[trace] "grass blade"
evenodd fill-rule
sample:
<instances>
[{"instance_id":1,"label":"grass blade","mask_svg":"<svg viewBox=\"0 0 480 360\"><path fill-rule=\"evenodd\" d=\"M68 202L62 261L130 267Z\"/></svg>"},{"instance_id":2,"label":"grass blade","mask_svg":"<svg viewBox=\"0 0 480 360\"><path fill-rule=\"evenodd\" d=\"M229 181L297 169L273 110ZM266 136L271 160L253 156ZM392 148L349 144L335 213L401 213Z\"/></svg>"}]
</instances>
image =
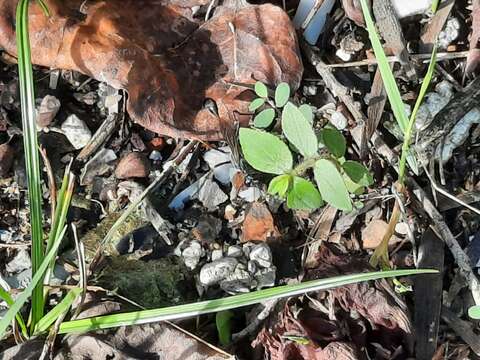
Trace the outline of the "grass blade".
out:
<instances>
[{"instance_id":1,"label":"grass blade","mask_svg":"<svg viewBox=\"0 0 480 360\"><path fill-rule=\"evenodd\" d=\"M31 233L32 243L32 275L35 275L38 271L42 262L43 254L42 207L42 195L40 183L41 179L39 161L35 107L34 85L28 29L28 0L20 0L17 6L16 17L16 32L20 94L26 171L28 180L28 190L30 210ZM36 287L33 291L32 300L32 329L43 314L43 282L38 282Z\"/></svg>"},{"instance_id":2,"label":"grass blade","mask_svg":"<svg viewBox=\"0 0 480 360\"><path fill-rule=\"evenodd\" d=\"M66 231L66 226L61 235L57 240L55 244L53 244L51 249L44 258L33 277L31 283L27 287L20 295L9 309L5 315L0 321L0 338L4 337L5 331L13 319L31 295L38 284L43 278L43 276L48 267L50 263L54 258L63 237ZM42 295L42 301L43 299L43 293Z\"/></svg>"},{"instance_id":3,"label":"grass blade","mask_svg":"<svg viewBox=\"0 0 480 360\"><path fill-rule=\"evenodd\" d=\"M14 303L14 301L10 294L1 286L0 287L0 298L6 302L9 307L11 307ZM22 332L22 335L26 338L28 338L28 334L25 323L20 313L17 313L15 317L16 317L17 322L19 325Z\"/></svg>"},{"instance_id":4,"label":"grass blade","mask_svg":"<svg viewBox=\"0 0 480 360\"><path fill-rule=\"evenodd\" d=\"M62 300L59 304L58 304L51 310L38 322L34 332L34 335L47 331L54 322L63 314L67 312L70 307L77 297L81 294L82 290L81 288L72 288Z\"/></svg>"},{"instance_id":5,"label":"grass blade","mask_svg":"<svg viewBox=\"0 0 480 360\"><path fill-rule=\"evenodd\" d=\"M182 305L163 308L102 316L91 318L69 321L62 323L58 333L65 333L84 332L92 330L104 329L121 326L148 323L194 316L226 310L255 304L265 300L292 296L314 291L323 290L331 288L359 282L397 276L403 276L426 273L437 273L437 270L419 269L411 270L398 270L355 274L310 281L298 284L281 286L223 298Z\"/></svg>"},{"instance_id":6,"label":"grass blade","mask_svg":"<svg viewBox=\"0 0 480 360\"><path fill-rule=\"evenodd\" d=\"M378 66L381 74L385 89L394 115L402 132L405 132L408 124L408 119L398 86L397 85L395 79L388 62L374 24L368 7L367 0L360 0L361 5L370 40L376 57L378 62Z\"/></svg>"},{"instance_id":7,"label":"grass blade","mask_svg":"<svg viewBox=\"0 0 480 360\"><path fill-rule=\"evenodd\" d=\"M422 83L413 111L412 111L408 125L404 135L404 140L402 148L402 153L399 166L399 182L403 183L405 175L406 162L408 159L408 155L411 154L410 150L410 146L412 135L413 129L415 124L416 118L417 113L422 103L432 79L435 68L436 60L437 47L435 43L432 53L429 65L425 76Z\"/></svg>"}]
</instances>

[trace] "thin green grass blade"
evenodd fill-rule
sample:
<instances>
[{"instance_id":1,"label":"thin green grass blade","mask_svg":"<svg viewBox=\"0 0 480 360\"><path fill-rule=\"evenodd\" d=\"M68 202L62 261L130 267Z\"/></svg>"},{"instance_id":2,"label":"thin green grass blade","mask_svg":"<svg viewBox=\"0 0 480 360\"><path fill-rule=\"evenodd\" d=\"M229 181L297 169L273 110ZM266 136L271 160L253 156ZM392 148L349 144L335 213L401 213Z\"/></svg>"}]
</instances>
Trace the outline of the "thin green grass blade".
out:
<instances>
[{"instance_id":1,"label":"thin green grass blade","mask_svg":"<svg viewBox=\"0 0 480 360\"><path fill-rule=\"evenodd\" d=\"M431 6L431 10L433 14L435 14L438 8L438 6L440 2L440 0L433 0Z\"/></svg>"},{"instance_id":2,"label":"thin green grass blade","mask_svg":"<svg viewBox=\"0 0 480 360\"><path fill-rule=\"evenodd\" d=\"M40 161L39 161L35 107L34 85L28 29L28 0L20 0L17 6L16 17L17 30L16 34L18 58L19 82L23 132L25 159L28 182L28 190L30 210L31 233L32 243L32 275L35 275L38 271L44 255L43 248L42 213L42 197L41 186ZM43 285L40 281L33 291L32 300L32 327L43 315Z\"/></svg>"},{"instance_id":3,"label":"thin green grass blade","mask_svg":"<svg viewBox=\"0 0 480 360\"><path fill-rule=\"evenodd\" d=\"M68 311L72 304L75 300L82 292L82 288L72 288L62 300L59 304L58 304L51 310L38 322L33 335L36 335L47 331L50 327L60 316Z\"/></svg>"},{"instance_id":4,"label":"thin green grass blade","mask_svg":"<svg viewBox=\"0 0 480 360\"><path fill-rule=\"evenodd\" d=\"M1 286L0 287L0 298L4 300L10 308L14 303L14 301L10 294ZM28 338L28 334L26 326L24 321L23 318L20 313L17 313L15 317L20 327L22 333L25 338Z\"/></svg>"},{"instance_id":5,"label":"thin green grass blade","mask_svg":"<svg viewBox=\"0 0 480 360\"><path fill-rule=\"evenodd\" d=\"M102 316L91 318L69 321L62 323L59 329L59 333L65 333L84 332L88 331L122 326L155 322L188 317L232 309L255 304L265 300L293 296L302 294L313 291L323 290L331 288L359 282L391 277L428 273L437 273L437 270L421 269L414 269L412 270L398 270L355 274L310 281L298 284L281 286L273 288L261 290L249 293L212 300L163 308Z\"/></svg>"},{"instance_id":6,"label":"thin green grass blade","mask_svg":"<svg viewBox=\"0 0 480 360\"><path fill-rule=\"evenodd\" d=\"M370 40L376 57L386 92L394 115L402 132L405 132L408 124L408 119L403 102L401 98L401 95L390 67L378 35L369 10L367 0L360 0L361 5Z\"/></svg>"},{"instance_id":7,"label":"thin green grass blade","mask_svg":"<svg viewBox=\"0 0 480 360\"><path fill-rule=\"evenodd\" d=\"M404 135L404 141L402 147L402 153L399 166L399 179L400 183L403 183L405 175L405 169L407 160L408 161L409 157L414 158L410 151L410 146L414 125L415 127L416 116L426 94L434 73L436 61L437 47L435 43L431 56L430 62L428 67L427 72L424 78L413 110L411 114L407 128Z\"/></svg>"},{"instance_id":8,"label":"thin green grass blade","mask_svg":"<svg viewBox=\"0 0 480 360\"><path fill-rule=\"evenodd\" d=\"M53 245L51 249L44 258L36 272L33 276L31 283L27 287L20 295L14 303L9 309L5 315L0 321L0 338L4 337L5 331L13 319L31 295L38 284L43 279L45 271L46 271L50 263L54 258L57 252L59 246L64 235L66 231L66 226L61 235ZM42 295L42 301L43 299L43 293Z\"/></svg>"}]
</instances>

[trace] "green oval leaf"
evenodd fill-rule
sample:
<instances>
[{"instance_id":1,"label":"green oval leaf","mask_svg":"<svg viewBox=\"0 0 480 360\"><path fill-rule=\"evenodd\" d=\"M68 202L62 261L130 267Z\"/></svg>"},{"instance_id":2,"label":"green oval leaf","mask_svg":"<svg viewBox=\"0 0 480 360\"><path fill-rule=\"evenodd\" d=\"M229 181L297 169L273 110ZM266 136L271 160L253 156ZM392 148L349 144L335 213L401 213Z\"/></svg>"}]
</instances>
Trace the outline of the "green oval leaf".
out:
<instances>
[{"instance_id":1,"label":"green oval leaf","mask_svg":"<svg viewBox=\"0 0 480 360\"><path fill-rule=\"evenodd\" d=\"M253 112L257 110L259 108L264 105L265 101L265 99L263 98L257 98L250 103L249 107L249 111Z\"/></svg>"},{"instance_id":2,"label":"green oval leaf","mask_svg":"<svg viewBox=\"0 0 480 360\"><path fill-rule=\"evenodd\" d=\"M345 185L349 193L357 195L360 195L364 193L365 189L365 187L364 186L359 184L352 181L350 177L349 177L345 174L343 174L343 177Z\"/></svg>"},{"instance_id":3,"label":"green oval leaf","mask_svg":"<svg viewBox=\"0 0 480 360\"><path fill-rule=\"evenodd\" d=\"M284 106L288 102L290 95L290 87L287 83L283 82L277 86L275 93L275 102L276 106L280 108Z\"/></svg>"},{"instance_id":4,"label":"green oval leaf","mask_svg":"<svg viewBox=\"0 0 480 360\"><path fill-rule=\"evenodd\" d=\"M285 175L280 175L275 177L271 180L268 188L268 192L273 195L277 195L282 198L285 198L287 192L289 188L291 180L291 175L287 174L283 174Z\"/></svg>"},{"instance_id":5,"label":"green oval leaf","mask_svg":"<svg viewBox=\"0 0 480 360\"><path fill-rule=\"evenodd\" d=\"M474 305L476 306L471 306L468 310L468 314L470 318L475 319L480 319L480 306L478 305Z\"/></svg>"},{"instance_id":6,"label":"green oval leaf","mask_svg":"<svg viewBox=\"0 0 480 360\"><path fill-rule=\"evenodd\" d=\"M338 129L334 128L324 128L322 131L322 136L323 142L330 152L337 158L344 156L346 151L346 141L343 135Z\"/></svg>"},{"instance_id":7,"label":"green oval leaf","mask_svg":"<svg viewBox=\"0 0 480 360\"><path fill-rule=\"evenodd\" d=\"M314 184L300 177L295 176L293 179L292 187L288 193L287 200L287 204L289 208L294 209L317 209L323 205L322 197L317 189Z\"/></svg>"},{"instance_id":8,"label":"green oval leaf","mask_svg":"<svg viewBox=\"0 0 480 360\"><path fill-rule=\"evenodd\" d=\"M254 117L254 126L260 128L265 128L271 125L271 124L275 117L275 110L271 108L270 108L262 110L262 111Z\"/></svg>"},{"instance_id":9,"label":"green oval leaf","mask_svg":"<svg viewBox=\"0 0 480 360\"><path fill-rule=\"evenodd\" d=\"M373 182L373 177L365 166L357 162L348 160L348 161L343 162L342 167L347 175L353 182L363 186L370 186Z\"/></svg>"},{"instance_id":10,"label":"green oval leaf","mask_svg":"<svg viewBox=\"0 0 480 360\"><path fill-rule=\"evenodd\" d=\"M311 106L307 104L303 104L299 106L299 110L310 123L313 124L313 117L314 119L313 111Z\"/></svg>"},{"instance_id":11,"label":"green oval leaf","mask_svg":"<svg viewBox=\"0 0 480 360\"><path fill-rule=\"evenodd\" d=\"M291 170L293 165L293 160L292 155L287 145L276 136L256 129L241 128L239 132L239 139L243 154L247 162L255 169L262 172L281 175Z\"/></svg>"},{"instance_id":12,"label":"green oval leaf","mask_svg":"<svg viewBox=\"0 0 480 360\"><path fill-rule=\"evenodd\" d=\"M282 113L282 130L289 142L293 144L304 157L309 157L314 155L317 153L318 145L318 141L312 126L296 106L289 102L284 106Z\"/></svg>"},{"instance_id":13,"label":"green oval leaf","mask_svg":"<svg viewBox=\"0 0 480 360\"><path fill-rule=\"evenodd\" d=\"M315 163L314 170L314 174L321 196L326 202L339 209L348 211L352 211L352 203L347 189L340 173L334 163L326 159L320 159Z\"/></svg>"},{"instance_id":14,"label":"green oval leaf","mask_svg":"<svg viewBox=\"0 0 480 360\"><path fill-rule=\"evenodd\" d=\"M266 85L259 81L258 80L255 84L254 89L257 95L262 98L267 98L268 96L268 89L266 86Z\"/></svg>"}]
</instances>

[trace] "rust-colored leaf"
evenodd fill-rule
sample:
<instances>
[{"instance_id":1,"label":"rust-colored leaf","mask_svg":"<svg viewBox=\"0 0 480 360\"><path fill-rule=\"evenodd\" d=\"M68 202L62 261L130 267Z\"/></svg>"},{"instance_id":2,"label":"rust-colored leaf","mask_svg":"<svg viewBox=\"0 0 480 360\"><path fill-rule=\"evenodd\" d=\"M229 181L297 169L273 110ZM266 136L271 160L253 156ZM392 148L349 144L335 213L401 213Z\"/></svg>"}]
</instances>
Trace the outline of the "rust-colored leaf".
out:
<instances>
[{"instance_id":1,"label":"rust-colored leaf","mask_svg":"<svg viewBox=\"0 0 480 360\"><path fill-rule=\"evenodd\" d=\"M273 86L283 81L289 83L294 90L298 87L303 71L296 36L288 15L280 8L271 4L251 5L234 0L216 8L214 16L204 24L194 17L191 9L211 2L206 0L173 0L166 2L154 0L118 0L100 1L66 0L45 0L52 16L47 18L35 1L31 2L29 21L33 63L47 67L75 70L128 92L127 110L134 121L152 131L169 136L197 138L207 140L221 139L220 121L247 123L249 119L248 105L254 94L242 84L252 84L259 80ZM15 10L18 0L0 0L0 46L11 54L16 54L15 35ZM213 100L218 110L218 116L203 106L207 98Z\"/></svg>"}]
</instances>

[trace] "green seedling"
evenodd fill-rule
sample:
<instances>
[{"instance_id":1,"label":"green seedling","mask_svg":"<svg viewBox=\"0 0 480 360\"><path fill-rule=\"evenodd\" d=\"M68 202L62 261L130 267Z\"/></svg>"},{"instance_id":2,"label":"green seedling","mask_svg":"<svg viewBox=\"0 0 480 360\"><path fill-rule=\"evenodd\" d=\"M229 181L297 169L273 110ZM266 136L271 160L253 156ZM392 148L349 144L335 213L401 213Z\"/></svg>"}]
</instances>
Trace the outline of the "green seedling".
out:
<instances>
[{"instance_id":1,"label":"green seedling","mask_svg":"<svg viewBox=\"0 0 480 360\"><path fill-rule=\"evenodd\" d=\"M256 111L260 110L254 118L254 125L257 129L242 128L239 135L240 143L246 161L255 169L261 172L276 175L270 182L268 189L269 193L286 199L288 207L292 209L316 209L322 206L324 201L341 210L349 211L353 209L352 196L363 192L364 188L372 184L373 180L366 167L357 162L345 159L347 146L345 138L340 131L333 127L325 127L317 134L314 129L312 108L307 105L296 106L288 100L291 92L288 84L282 83L276 87L274 101L268 98L268 89L263 83L257 82L254 88L259 98L253 100L249 109ZM277 116L281 122L282 134L277 135L257 128L269 128ZM316 185L306 178L311 169Z\"/></svg>"}]
</instances>

